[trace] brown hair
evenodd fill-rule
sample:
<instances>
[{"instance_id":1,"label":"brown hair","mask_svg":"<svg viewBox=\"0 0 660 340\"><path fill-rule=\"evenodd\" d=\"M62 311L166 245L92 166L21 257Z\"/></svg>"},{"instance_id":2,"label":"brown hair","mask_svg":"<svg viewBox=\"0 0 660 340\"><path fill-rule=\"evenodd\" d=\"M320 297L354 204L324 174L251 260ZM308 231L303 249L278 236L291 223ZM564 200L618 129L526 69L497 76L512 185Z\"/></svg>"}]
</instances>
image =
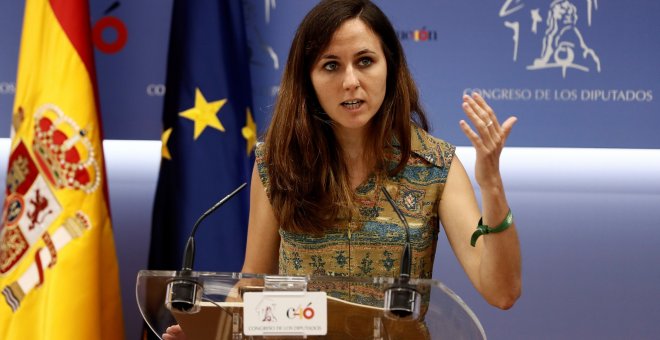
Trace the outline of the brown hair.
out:
<instances>
[{"instance_id":1,"label":"brown hair","mask_svg":"<svg viewBox=\"0 0 660 340\"><path fill-rule=\"evenodd\" d=\"M368 0L325 0L316 5L305 17L297 30L291 46L272 120L265 139L265 160L268 167L271 204L282 229L289 231L317 234L332 226L339 217L350 217L354 210L353 195L348 176L348 168L327 116L320 114L321 109L312 84L310 73L320 54L329 44L335 32L349 19L359 18L379 37L387 65L386 93L382 106L370 122L367 140L371 141L365 153L374 157L377 173L397 174L404 167L410 155L411 121L428 131L428 123L419 101L417 88L408 69L403 50L393 27L382 11ZM400 145L401 160L396 166L386 169L385 151L391 147L395 138Z\"/></svg>"}]
</instances>

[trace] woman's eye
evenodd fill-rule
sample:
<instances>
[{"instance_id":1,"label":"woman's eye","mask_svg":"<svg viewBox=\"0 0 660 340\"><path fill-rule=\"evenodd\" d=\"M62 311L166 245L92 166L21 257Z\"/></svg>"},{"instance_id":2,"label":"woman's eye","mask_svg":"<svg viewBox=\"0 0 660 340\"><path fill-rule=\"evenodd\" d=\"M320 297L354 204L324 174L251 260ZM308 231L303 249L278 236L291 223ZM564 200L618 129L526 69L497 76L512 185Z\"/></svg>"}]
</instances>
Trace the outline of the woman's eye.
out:
<instances>
[{"instance_id":1,"label":"woman's eye","mask_svg":"<svg viewBox=\"0 0 660 340\"><path fill-rule=\"evenodd\" d=\"M338 66L336 62L329 62L325 64L324 63L323 68L328 71L332 71L336 70Z\"/></svg>"},{"instance_id":2,"label":"woman's eye","mask_svg":"<svg viewBox=\"0 0 660 340\"><path fill-rule=\"evenodd\" d=\"M361 66L363 67L371 65L373 62L371 58L363 58L358 61L359 66Z\"/></svg>"}]
</instances>

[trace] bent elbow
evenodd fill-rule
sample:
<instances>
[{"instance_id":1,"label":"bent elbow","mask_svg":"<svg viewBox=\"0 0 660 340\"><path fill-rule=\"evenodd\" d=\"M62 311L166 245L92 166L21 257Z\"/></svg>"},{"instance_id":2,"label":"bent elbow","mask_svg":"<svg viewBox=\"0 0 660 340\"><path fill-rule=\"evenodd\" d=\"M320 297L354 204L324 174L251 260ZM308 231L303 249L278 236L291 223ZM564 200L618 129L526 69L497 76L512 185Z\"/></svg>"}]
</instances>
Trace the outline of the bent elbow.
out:
<instances>
[{"instance_id":1,"label":"bent elbow","mask_svg":"<svg viewBox=\"0 0 660 340\"><path fill-rule=\"evenodd\" d=\"M513 307L516 301L517 301L517 297L513 297L511 298L501 299L492 305L502 310L507 310Z\"/></svg>"},{"instance_id":2,"label":"bent elbow","mask_svg":"<svg viewBox=\"0 0 660 340\"><path fill-rule=\"evenodd\" d=\"M495 298L490 301L489 300L490 304L502 310L507 310L513 307L516 302L521 294L521 290L520 285L506 292L503 292Z\"/></svg>"}]
</instances>

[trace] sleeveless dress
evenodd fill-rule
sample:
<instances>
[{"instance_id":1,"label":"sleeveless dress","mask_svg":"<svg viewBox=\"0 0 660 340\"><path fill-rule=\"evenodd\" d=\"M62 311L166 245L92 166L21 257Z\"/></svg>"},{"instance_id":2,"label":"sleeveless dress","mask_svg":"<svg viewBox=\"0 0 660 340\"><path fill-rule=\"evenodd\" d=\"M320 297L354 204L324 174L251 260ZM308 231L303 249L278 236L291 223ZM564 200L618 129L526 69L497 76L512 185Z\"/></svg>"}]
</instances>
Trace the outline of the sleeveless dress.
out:
<instances>
[{"instance_id":1,"label":"sleeveless dress","mask_svg":"<svg viewBox=\"0 0 660 340\"><path fill-rule=\"evenodd\" d=\"M434 137L413 124L411 130L411 155L404 169L395 176L377 179L373 174L355 189L359 214L356 221L340 221L321 236L287 232L280 228L279 274L290 276L307 276L398 277L400 273L400 262L406 235L405 227L380 189L383 184L407 220L409 227L412 256L411 278L431 279L439 228L438 205L455 151L455 146ZM335 292L336 297L363 304L376 305L382 300L382 296L374 296L370 288L360 292L360 286L351 288L349 292L339 289ZM259 175L270 199L268 172L264 155L265 145L261 142L256 149L256 161ZM391 168L396 167L401 153L396 148L386 156Z\"/></svg>"}]
</instances>

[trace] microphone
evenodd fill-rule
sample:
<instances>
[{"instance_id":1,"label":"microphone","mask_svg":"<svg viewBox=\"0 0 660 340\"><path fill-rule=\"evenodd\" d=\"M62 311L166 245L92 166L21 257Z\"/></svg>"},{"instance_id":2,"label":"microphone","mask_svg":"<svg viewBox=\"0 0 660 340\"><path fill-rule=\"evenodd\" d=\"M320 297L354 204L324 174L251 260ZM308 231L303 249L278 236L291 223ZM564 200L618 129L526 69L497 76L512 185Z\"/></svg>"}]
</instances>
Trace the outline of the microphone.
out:
<instances>
[{"instance_id":1,"label":"microphone","mask_svg":"<svg viewBox=\"0 0 660 340\"><path fill-rule=\"evenodd\" d=\"M384 186L381 188L389 203L405 227L405 242L401 258L400 273L399 278L395 280L394 284L385 290L385 310L388 315L395 318L418 319L420 313L421 297L420 293L416 290L415 286L409 283L411 274L412 260L412 255L409 226L405 217L396 204Z\"/></svg>"},{"instance_id":2,"label":"microphone","mask_svg":"<svg viewBox=\"0 0 660 340\"><path fill-rule=\"evenodd\" d=\"M183 256L182 269L176 274L175 278L168 283L166 295L166 305L168 309L172 309L191 314L198 312L200 308L199 303L203 289L202 285L195 279L191 277L195 255L195 244L194 237L197 229L201 222L226 202L233 197L247 185L247 183L243 183L233 191L214 205L208 210L200 216L193 226L191 233L186 244Z\"/></svg>"}]
</instances>

